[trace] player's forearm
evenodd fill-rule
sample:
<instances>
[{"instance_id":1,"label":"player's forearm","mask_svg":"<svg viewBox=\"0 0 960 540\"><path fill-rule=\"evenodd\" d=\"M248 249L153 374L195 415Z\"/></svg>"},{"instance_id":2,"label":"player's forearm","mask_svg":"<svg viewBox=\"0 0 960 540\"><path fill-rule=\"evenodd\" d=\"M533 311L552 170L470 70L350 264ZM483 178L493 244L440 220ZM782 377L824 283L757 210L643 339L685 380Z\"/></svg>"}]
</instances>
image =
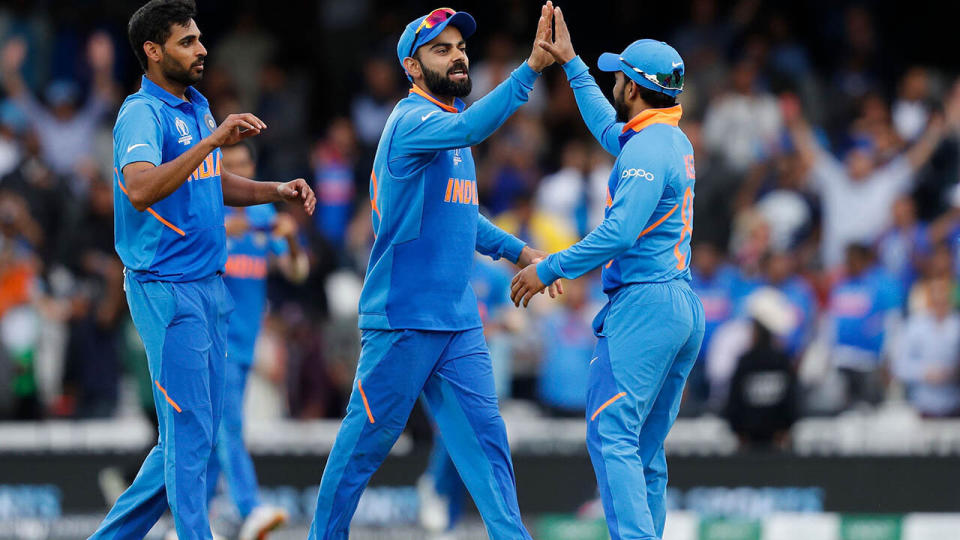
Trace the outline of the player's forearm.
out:
<instances>
[{"instance_id":1,"label":"player's forearm","mask_svg":"<svg viewBox=\"0 0 960 540\"><path fill-rule=\"evenodd\" d=\"M212 151L216 150L214 146L204 139L175 159L157 166L152 166L139 170L135 169L139 162L127 164L123 170L126 193L134 207L139 211L144 211L157 202L164 199L182 186Z\"/></svg>"},{"instance_id":2,"label":"player's forearm","mask_svg":"<svg viewBox=\"0 0 960 540\"><path fill-rule=\"evenodd\" d=\"M496 260L502 257L514 263L518 262L520 255L527 244L493 224L485 217L481 215L478 219L478 229L475 250Z\"/></svg>"},{"instance_id":3,"label":"player's forearm","mask_svg":"<svg viewBox=\"0 0 960 540\"><path fill-rule=\"evenodd\" d=\"M537 274L543 283L552 283L560 278L575 279L607 263L632 247L637 238L624 233L614 224L606 220L582 240L565 250L551 255L545 260L537 265Z\"/></svg>"},{"instance_id":4,"label":"player's forearm","mask_svg":"<svg viewBox=\"0 0 960 540\"><path fill-rule=\"evenodd\" d=\"M580 57L576 56L563 66L583 120L592 134L607 151L615 155L620 152L617 129L616 112L590 74L587 66Z\"/></svg>"},{"instance_id":5,"label":"player's forearm","mask_svg":"<svg viewBox=\"0 0 960 540\"><path fill-rule=\"evenodd\" d=\"M249 179L224 170L221 174L222 188L224 200L224 204L228 206L241 207L277 202L281 200L277 187L281 184L277 182L262 182Z\"/></svg>"}]
</instances>

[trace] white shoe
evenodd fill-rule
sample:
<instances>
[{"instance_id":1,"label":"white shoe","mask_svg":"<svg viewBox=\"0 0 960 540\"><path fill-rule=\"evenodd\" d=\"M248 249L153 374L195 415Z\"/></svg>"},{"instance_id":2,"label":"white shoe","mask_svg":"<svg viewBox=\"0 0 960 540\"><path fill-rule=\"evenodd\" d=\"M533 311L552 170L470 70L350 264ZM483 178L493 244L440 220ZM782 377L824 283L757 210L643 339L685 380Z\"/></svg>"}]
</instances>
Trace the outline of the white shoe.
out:
<instances>
[{"instance_id":1,"label":"white shoe","mask_svg":"<svg viewBox=\"0 0 960 540\"><path fill-rule=\"evenodd\" d=\"M434 481L432 477L428 475L424 475L418 480L417 487L420 502L419 515L419 520L422 527L429 532L436 533L442 533L448 529L449 525L449 501L444 497L437 493L434 485Z\"/></svg>"},{"instance_id":2,"label":"white shoe","mask_svg":"<svg viewBox=\"0 0 960 540\"><path fill-rule=\"evenodd\" d=\"M264 540L270 532L286 523L289 519L289 515L287 511L278 507L266 506L257 506L245 520L241 528L239 536L239 540Z\"/></svg>"}]
</instances>

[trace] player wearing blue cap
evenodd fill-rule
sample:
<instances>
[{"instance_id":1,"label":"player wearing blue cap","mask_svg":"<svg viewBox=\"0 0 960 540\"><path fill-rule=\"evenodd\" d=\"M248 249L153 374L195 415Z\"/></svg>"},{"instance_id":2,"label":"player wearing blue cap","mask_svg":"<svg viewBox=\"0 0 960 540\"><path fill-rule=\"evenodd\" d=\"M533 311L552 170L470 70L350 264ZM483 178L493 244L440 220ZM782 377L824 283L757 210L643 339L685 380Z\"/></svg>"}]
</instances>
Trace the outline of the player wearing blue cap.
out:
<instances>
[{"instance_id":1,"label":"player wearing blue cap","mask_svg":"<svg viewBox=\"0 0 960 540\"><path fill-rule=\"evenodd\" d=\"M491 538L499 540L529 539L518 509L514 475L504 424L499 414L490 357L484 338L475 295L469 283L475 250L496 259L502 256L524 268L543 255L479 216L476 172L470 147L485 139L525 102L541 70L553 62L552 56L539 48L501 84L466 110L460 98L470 94L471 86L465 40L477 27L471 15L442 7L407 24L397 46L398 57L412 83L410 95L398 103L388 119L379 144L370 181L373 228L376 235L360 300L361 353L348 408L323 473L310 539L347 540L351 520L365 486L399 436L418 396L423 392L451 456L479 510ZM536 39L551 39L552 5L543 6Z\"/></svg>"},{"instance_id":2,"label":"player wearing blue cap","mask_svg":"<svg viewBox=\"0 0 960 540\"><path fill-rule=\"evenodd\" d=\"M576 278L601 265L608 302L595 319L594 328L599 340L590 368L587 414L587 443L612 540L662 539L666 513L665 500L667 473L663 444L677 414L685 381L698 354L705 326L702 305L689 286L690 235L692 231L695 172L692 146L678 126L682 111L674 100L683 89L684 67L682 59L670 45L652 40L637 40L619 54L606 53L600 57L599 69L616 73L613 106L606 100L582 60L575 55L560 8L555 9L556 40L539 42L564 68L585 123L604 148L617 157L608 185L609 192L604 221L582 241L520 272L512 283L512 298L517 306L558 278Z\"/></svg>"},{"instance_id":3,"label":"player wearing blue cap","mask_svg":"<svg viewBox=\"0 0 960 540\"><path fill-rule=\"evenodd\" d=\"M285 183L254 181L223 169L221 148L260 133L267 125L251 114L229 115L218 128L205 98L191 86L202 79L206 54L195 20L195 6L191 0L152 0L134 13L127 27L131 45L145 73L140 90L126 99L119 112L114 131L114 170L115 247L125 267L125 288L132 317L145 346L159 423L159 441L145 460L134 482L119 498L92 538L103 539L143 538L169 507L180 540L211 539L205 483L207 468L222 413L226 330L233 303L221 277L227 259L223 204L246 206L285 200L302 200L307 213L312 213L316 202L312 191L302 178Z\"/></svg>"}]
</instances>

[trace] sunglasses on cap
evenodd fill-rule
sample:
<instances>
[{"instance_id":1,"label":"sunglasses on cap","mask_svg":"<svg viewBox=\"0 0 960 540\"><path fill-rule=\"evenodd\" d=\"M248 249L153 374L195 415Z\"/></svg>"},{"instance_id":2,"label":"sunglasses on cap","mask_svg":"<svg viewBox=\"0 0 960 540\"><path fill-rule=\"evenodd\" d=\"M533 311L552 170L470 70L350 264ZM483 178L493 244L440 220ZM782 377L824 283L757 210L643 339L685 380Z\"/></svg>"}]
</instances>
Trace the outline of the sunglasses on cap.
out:
<instances>
[{"instance_id":1,"label":"sunglasses on cap","mask_svg":"<svg viewBox=\"0 0 960 540\"><path fill-rule=\"evenodd\" d=\"M457 12L451 8L438 8L429 13L419 25L416 30L411 48L407 56L412 56L416 46L419 33L425 28L429 30L441 23L449 19Z\"/></svg>"},{"instance_id":2,"label":"sunglasses on cap","mask_svg":"<svg viewBox=\"0 0 960 540\"><path fill-rule=\"evenodd\" d=\"M629 63L621 56L619 61L657 86L666 90L682 90L684 82L684 75L677 70L667 73L649 74L634 66Z\"/></svg>"}]
</instances>

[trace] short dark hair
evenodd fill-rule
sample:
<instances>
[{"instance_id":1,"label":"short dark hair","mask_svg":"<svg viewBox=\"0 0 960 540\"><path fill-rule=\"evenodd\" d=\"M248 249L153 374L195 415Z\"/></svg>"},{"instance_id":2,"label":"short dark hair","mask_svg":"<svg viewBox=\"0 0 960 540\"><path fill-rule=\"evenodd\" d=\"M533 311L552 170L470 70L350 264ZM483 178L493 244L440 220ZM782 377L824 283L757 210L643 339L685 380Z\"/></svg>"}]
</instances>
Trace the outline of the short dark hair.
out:
<instances>
[{"instance_id":1,"label":"short dark hair","mask_svg":"<svg viewBox=\"0 0 960 540\"><path fill-rule=\"evenodd\" d=\"M653 108L667 108L675 106L677 103L676 98L668 95L664 93L648 89L638 84L639 94L643 101Z\"/></svg>"},{"instance_id":2,"label":"short dark hair","mask_svg":"<svg viewBox=\"0 0 960 540\"><path fill-rule=\"evenodd\" d=\"M132 49L144 72L147 72L148 63L146 55L143 49L143 44L148 41L154 42L162 45L171 35L171 26L175 24L186 27L190 20L196 17L196 6L194 0L150 0L136 11L131 17L128 23L128 36Z\"/></svg>"},{"instance_id":3,"label":"short dark hair","mask_svg":"<svg viewBox=\"0 0 960 540\"><path fill-rule=\"evenodd\" d=\"M233 149L244 149L247 151L250 158L255 164L256 162L257 154L255 148L250 141L244 140L228 146L222 147L222 150Z\"/></svg>"}]
</instances>

